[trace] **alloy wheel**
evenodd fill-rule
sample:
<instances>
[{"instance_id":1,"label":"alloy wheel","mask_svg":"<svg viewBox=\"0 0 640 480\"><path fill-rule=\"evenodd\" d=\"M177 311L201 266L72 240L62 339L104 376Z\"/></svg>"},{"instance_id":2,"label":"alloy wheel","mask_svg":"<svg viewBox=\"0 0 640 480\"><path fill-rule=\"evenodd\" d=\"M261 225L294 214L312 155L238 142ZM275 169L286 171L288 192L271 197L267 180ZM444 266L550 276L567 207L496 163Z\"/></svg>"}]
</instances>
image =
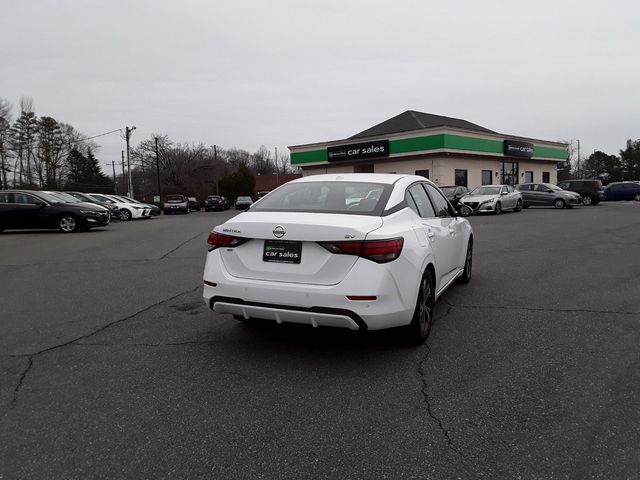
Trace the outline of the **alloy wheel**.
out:
<instances>
[{"instance_id":1,"label":"alloy wheel","mask_svg":"<svg viewBox=\"0 0 640 480\"><path fill-rule=\"evenodd\" d=\"M128 210L124 209L122 210L120 210L119 215L120 220L123 221L127 221L131 219L131 214Z\"/></svg>"},{"instance_id":2,"label":"alloy wheel","mask_svg":"<svg viewBox=\"0 0 640 480\"><path fill-rule=\"evenodd\" d=\"M590 205L592 204L592 200L591 196L587 195L585 195L584 197L583 195L582 201L584 205Z\"/></svg>"},{"instance_id":3,"label":"alloy wheel","mask_svg":"<svg viewBox=\"0 0 640 480\"><path fill-rule=\"evenodd\" d=\"M640 193L636 193L634 196L634 200L636 201L640 201Z\"/></svg>"},{"instance_id":4,"label":"alloy wheel","mask_svg":"<svg viewBox=\"0 0 640 480\"><path fill-rule=\"evenodd\" d=\"M564 200L560 199L556 199L553 204L554 208L559 209L560 209L564 208L565 204Z\"/></svg>"},{"instance_id":5,"label":"alloy wheel","mask_svg":"<svg viewBox=\"0 0 640 480\"><path fill-rule=\"evenodd\" d=\"M431 278L428 274L423 277L421 284L418 307L418 323L420 334L420 338L426 338L430 330L432 322L432 313L431 308L433 292L431 282Z\"/></svg>"},{"instance_id":6,"label":"alloy wheel","mask_svg":"<svg viewBox=\"0 0 640 480\"><path fill-rule=\"evenodd\" d=\"M69 215L64 215L66 216L61 217L59 223L59 227L62 232L69 233L75 231L77 228L77 222L75 218Z\"/></svg>"},{"instance_id":7,"label":"alloy wheel","mask_svg":"<svg viewBox=\"0 0 640 480\"><path fill-rule=\"evenodd\" d=\"M498 202L495 207L495 214L497 215L501 214L502 210L501 204L502 203Z\"/></svg>"}]
</instances>

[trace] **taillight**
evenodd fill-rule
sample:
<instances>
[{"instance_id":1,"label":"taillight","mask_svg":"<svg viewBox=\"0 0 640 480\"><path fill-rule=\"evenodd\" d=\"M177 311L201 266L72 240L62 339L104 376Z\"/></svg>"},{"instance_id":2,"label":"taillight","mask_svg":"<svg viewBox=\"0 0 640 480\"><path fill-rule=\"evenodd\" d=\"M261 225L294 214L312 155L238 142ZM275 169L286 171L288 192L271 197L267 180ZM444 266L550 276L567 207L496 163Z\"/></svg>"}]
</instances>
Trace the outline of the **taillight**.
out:
<instances>
[{"instance_id":1,"label":"taillight","mask_svg":"<svg viewBox=\"0 0 640 480\"><path fill-rule=\"evenodd\" d=\"M403 238L394 238L396 239L380 240L354 241L317 242L323 247L332 253L340 254L355 255L371 260L378 263L386 263L397 259L400 255L403 245Z\"/></svg>"},{"instance_id":2,"label":"taillight","mask_svg":"<svg viewBox=\"0 0 640 480\"><path fill-rule=\"evenodd\" d=\"M212 231L209 235L207 242L209 246L209 252L217 248L232 248L237 246L247 241L249 239L220 234Z\"/></svg>"}]
</instances>

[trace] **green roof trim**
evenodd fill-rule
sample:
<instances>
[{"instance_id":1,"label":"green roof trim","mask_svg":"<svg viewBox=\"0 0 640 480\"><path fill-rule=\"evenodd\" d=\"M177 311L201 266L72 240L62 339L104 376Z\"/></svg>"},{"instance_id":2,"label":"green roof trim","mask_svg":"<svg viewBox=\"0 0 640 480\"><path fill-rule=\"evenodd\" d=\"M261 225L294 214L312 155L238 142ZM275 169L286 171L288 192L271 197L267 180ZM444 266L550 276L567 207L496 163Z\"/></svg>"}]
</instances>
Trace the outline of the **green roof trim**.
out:
<instances>
[{"instance_id":1,"label":"green roof trim","mask_svg":"<svg viewBox=\"0 0 640 480\"><path fill-rule=\"evenodd\" d=\"M498 154L502 154L504 149L502 140L483 139L474 137L469 137L458 135L445 135L445 148L449 149L474 151Z\"/></svg>"},{"instance_id":2,"label":"green roof trim","mask_svg":"<svg viewBox=\"0 0 640 480\"><path fill-rule=\"evenodd\" d=\"M404 139L390 140L389 145L390 154L411 153L411 152L442 149L445 148L445 135L443 134L418 137Z\"/></svg>"},{"instance_id":3,"label":"green roof trim","mask_svg":"<svg viewBox=\"0 0 640 480\"><path fill-rule=\"evenodd\" d=\"M503 154L503 140L486 139L449 134L439 134L427 136L390 140L389 145L390 155L410 153L445 149L480 152L499 154ZM315 150L291 153L291 163L295 165L328 162L327 148ZM534 146L533 157L548 158L562 160L566 159L568 151L564 148L539 146Z\"/></svg>"},{"instance_id":4,"label":"green roof trim","mask_svg":"<svg viewBox=\"0 0 640 480\"><path fill-rule=\"evenodd\" d=\"M309 163L328 162L328 155L326 147L325 149L309 151L301 152L291 152L291 164L302 164Z\"/></svg>"},{"instance_id":5,"label":"green roof trim","mask_svg":"<svg viewBox=\"0 0 640 480\"><path fill-rule=\"evenodd\" d=\"M552 158L560 160L566 160L568 155L567 148L556 148L540 146L534 146L533 156L536 157Z\"/></svg>"}]
</instances>

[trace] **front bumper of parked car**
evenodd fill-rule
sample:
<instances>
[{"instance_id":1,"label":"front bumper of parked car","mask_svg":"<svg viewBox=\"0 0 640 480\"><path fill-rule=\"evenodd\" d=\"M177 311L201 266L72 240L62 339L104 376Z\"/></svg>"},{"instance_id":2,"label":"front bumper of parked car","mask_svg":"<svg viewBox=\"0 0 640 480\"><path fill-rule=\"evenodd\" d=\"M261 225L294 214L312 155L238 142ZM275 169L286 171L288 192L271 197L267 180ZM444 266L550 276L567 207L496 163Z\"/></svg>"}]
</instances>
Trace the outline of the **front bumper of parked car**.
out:
<instances>
[{"instance_id":1,"label":"front bumper of parked car","mask_svg":"<svg viewBox=\"0 0 640 480\"><path fill-rule=\"evenodd\" d=\"M493 212L495 209L495 201L487 201L480 202L468 201L460 201L459 203L467 206L472 209L473 213Z\"/></svg>"}]
</instances>

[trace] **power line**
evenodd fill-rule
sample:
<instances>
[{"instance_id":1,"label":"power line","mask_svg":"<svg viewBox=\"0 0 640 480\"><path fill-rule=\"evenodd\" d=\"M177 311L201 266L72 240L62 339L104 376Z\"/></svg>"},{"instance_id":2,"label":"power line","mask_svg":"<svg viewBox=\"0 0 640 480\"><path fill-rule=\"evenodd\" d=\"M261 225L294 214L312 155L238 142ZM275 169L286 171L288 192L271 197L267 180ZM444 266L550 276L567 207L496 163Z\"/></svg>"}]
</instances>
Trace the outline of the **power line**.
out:
<instances>
[{"instance_id":1,"label":"power line","mask_svg":"<svg viewBox=\"0 0 640 480\"><path fill-rule=\"evenodd\" d=\"M121 132L123 130L119 129L117 129L112 131L111 131L97 135L90 137L73 141L69 142L72 143L77 143L90 140L96 138L104 136L117 132Z\"/></svg>"}]
</instances>

